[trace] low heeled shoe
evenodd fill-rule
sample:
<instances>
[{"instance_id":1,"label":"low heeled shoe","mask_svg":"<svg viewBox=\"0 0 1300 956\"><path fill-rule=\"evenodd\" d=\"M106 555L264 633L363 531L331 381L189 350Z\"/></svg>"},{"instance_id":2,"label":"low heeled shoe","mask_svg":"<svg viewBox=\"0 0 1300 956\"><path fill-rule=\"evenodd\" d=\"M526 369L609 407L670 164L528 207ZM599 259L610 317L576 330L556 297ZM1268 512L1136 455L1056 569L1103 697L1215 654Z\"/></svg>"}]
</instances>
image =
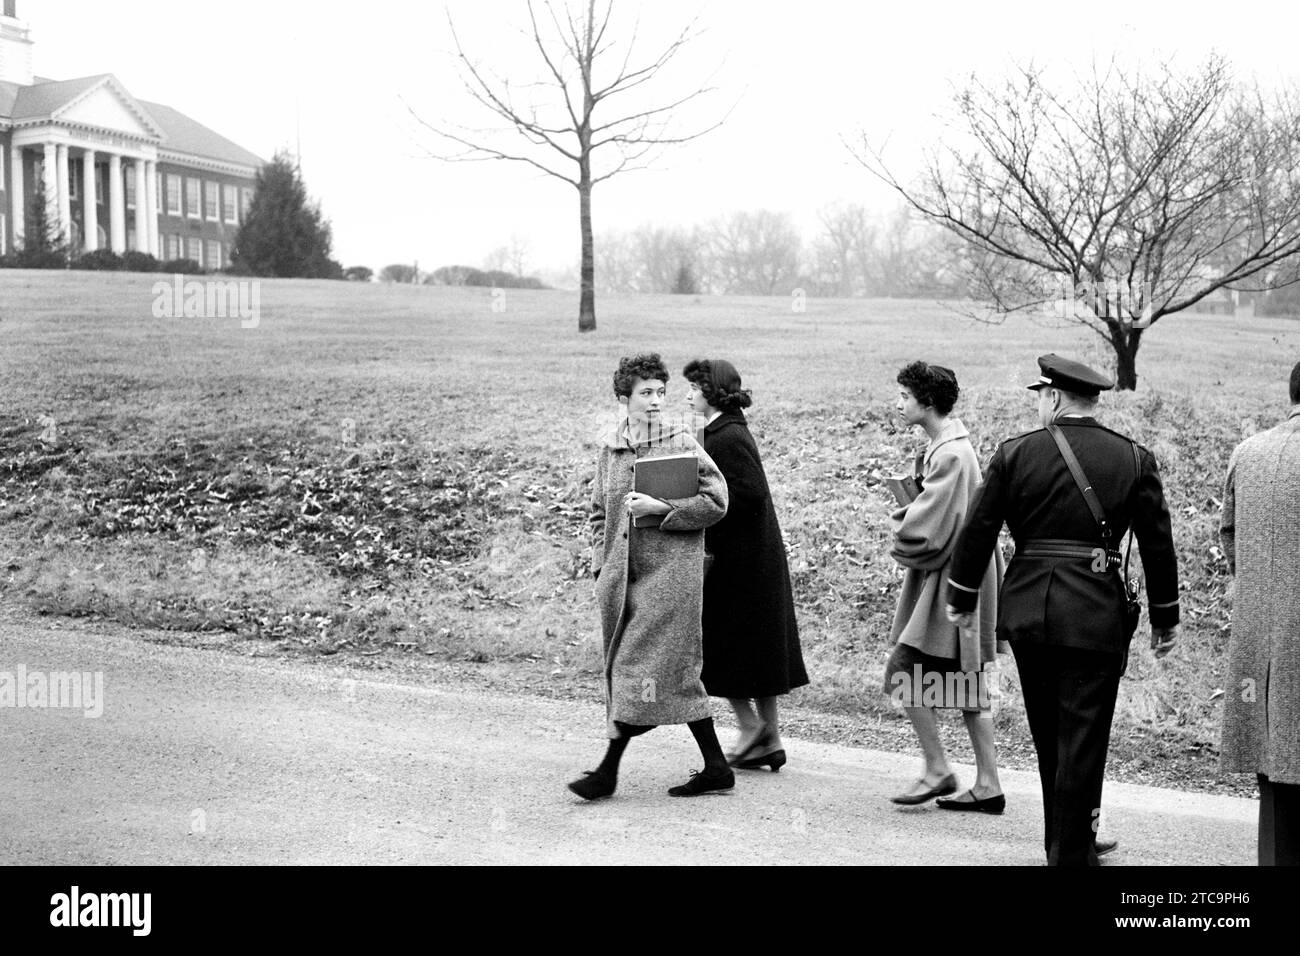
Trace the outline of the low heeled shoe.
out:
<instances>
[{"instance_id":1,"label":"low heeled shoe","mask_svg":"<svg viewBox=\"0 0 1300 956\"><path fill-rule=\"evenodd\" d=\"M787 761L784 749L778 749L767 754L760 756L737 761L734 766L741 769L759 769L763 767L769 767L772 772L777 772Z\"/></svg>"},{"instance_id":2,"label":"low heeled shoe","mask_svg":"<svg viewBox=\"0 0 1300 956\"><path fill-rule=\"evenodd\" d=\"M610 796L616 791L616 778L599 770L595 771L584 771L583 777L571 782L567 786L572 792L586 800L594 800Z\"/></svg>"},{"instance_id":3,"label":"low heeled shoe","mask_svg":"<svg viewBox=\"0 0 1300 956\"><path fill-rule=\"evenodd\" d=\"M919 805L937 797L944 796L956 792L959 784L954 774L949 774L932 787L928 787L924 782L924 777L918 780L915 785L924 788L921 792L900 794L890 798L893 803L901 805Z\"/></svg>"},{"instance_id":4,"label":"low heeled shoe","mask_svg":"<svg viewBox=\"0 0 1300 956\"><path fill-rule=\"evenodd\" d=\"M936 801L936 805L941 809L954 811L977 812L999 815L1004 812L1006 804L1005 794L999 794L985 798L977 798L968 790L958 798L950 799L941 798Z\"/></svg>"},{"instance_id":5,"label":"low heeled shoe","mask_svg":"<svg viewBox=\"0 0 1300 956\"><path fill-rule=\"evenodd\" d=\"M691 771L688 781L684 784L673 787L668 790L669 795L676 797L694 796L710 792L729 790L733 788L735 783L735 775L729 767L719 771Z\"/></svg>"}]
</instances>

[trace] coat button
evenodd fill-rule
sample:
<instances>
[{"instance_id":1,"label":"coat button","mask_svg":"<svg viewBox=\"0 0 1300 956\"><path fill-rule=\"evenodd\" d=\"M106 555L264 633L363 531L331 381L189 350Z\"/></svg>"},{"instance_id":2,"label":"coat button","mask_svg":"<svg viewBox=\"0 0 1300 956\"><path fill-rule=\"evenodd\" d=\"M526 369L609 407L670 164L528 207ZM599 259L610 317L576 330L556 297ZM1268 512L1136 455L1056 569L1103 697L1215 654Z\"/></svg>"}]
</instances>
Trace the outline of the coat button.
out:
<instances>
[{"instance_id":1,"label":"coat button","mask_svg":"<svg viewBox=\"0 0 1300 956\"><path fill-rule=\"evenodd\" d=\"M627 532L623 532L622 535L622 536L625 540L628 536Z\"/></svg>"}]
</instances>

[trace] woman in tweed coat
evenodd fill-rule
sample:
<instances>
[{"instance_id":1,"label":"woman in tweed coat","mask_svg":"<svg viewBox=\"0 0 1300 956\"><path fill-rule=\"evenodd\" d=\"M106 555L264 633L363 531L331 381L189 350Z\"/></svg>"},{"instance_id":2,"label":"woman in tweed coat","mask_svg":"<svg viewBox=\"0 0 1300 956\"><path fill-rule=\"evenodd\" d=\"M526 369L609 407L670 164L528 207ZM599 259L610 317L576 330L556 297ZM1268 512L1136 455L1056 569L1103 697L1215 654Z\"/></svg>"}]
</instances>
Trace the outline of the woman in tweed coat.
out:
<instances>
[{"instance_id":1,"label":"woman in tweed coat","mask_svg":"<svg viewBox=\"0 0 1300 956\"><path fill-rule=\"evenodd\" d=\"M725 479L685 426L670 426L661 422L668 372L657 353L622 359L614 378L614 393L628 416L603 443L598 455L591 502L592 563L603 634L609 746L598 768L568 785L572 791L588 800L613 794L620 760L631 738L662 724L688 723L704 758L705 769L668 793L677 797L733 788L735 781L716 736L700 672L702 664L701 623L704 529L721 519L728 509ZM698 462L698 492L689 498L663 501L632 491L636 460L682 453L694 454ZM662 515L659 527L632 527L631 517Z\"/></svg>"},{"instance_id":2,"label":"woman in tweed coat","mask_svg":"<svg viewBox=\"0 0 1300 956\"><path fill-rule=\"evenodd\" d=\"M1256 773L1260 789L1258 849L1260 865L1300 865L1300 545L1300 375L1298 363L1290 378L1291 411L1287 421L1245 440L1233 453L1228 469L1221 522L1221 541L1235 581L1221 751L1223 770Z\"/></svg>"},{"instance_id":3,"label":"woman in tweed coat","mask_svg":"<svg viewBox=\"0 0 1300 956\"><path fill-rule=\"evenodd\" d=\"M948 764L937 726L935 708L961 708L976 760L976 780L971 788L956 798L938 800L942 809L1001 814L1006 802L999 782L989 694L997 677L996 642L997 596L1002 577L1001 553L996 550L982 584L974 627L962 631L946 617L943 591L953 550L980 481L979 464L967 430L958 419L949 417L959 393L955 373L944 367L915 361L902 369L896 378L900 386L897 408L905 424L923 427L930 441L919 461L923 487L918 497L891 514L894 538L890 554L906 571L890 635L896 642L885 672L885 692L907 711L922 748L925 765L921 776L909 790L892 798L896 804L913 805L956 792L958 784Z\"/></svg>"}]
</instances>

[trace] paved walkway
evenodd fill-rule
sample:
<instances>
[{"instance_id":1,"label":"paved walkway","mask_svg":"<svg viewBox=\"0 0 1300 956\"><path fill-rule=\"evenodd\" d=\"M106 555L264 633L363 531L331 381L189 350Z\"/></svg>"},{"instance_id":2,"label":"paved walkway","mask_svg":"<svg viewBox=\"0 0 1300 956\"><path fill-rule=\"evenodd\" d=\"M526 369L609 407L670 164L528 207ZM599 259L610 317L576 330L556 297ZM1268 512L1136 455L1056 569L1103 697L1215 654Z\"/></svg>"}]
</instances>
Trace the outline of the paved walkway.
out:
<instances>
[{"instance_id":1,"label":"paved walkway","mask_svg":"<svg viewBox=\"0 0 1300 956\"><path fill-rule=\"evenodd\" d=\"M603 708L590 704L442 690L435 686L376 681L361 670L150 644L121 627L0 620L0 693L6 673L99 672L103 677L102 715L88 718L81 709L0 706L0 806L5 807L0 863L58 864L419 863L548 863L1040 864L1041 817L1037 778L1028 772L1002 771L1009 809L1003 817L946 813L932 806L900 811L887 801L916 771L916 757L787 739L790 762L781 773L742 772L732 794L672 799L664 792L698 765L698 753L685 726L662 728L631 743L616 797L587 805L563 787L603 753ZM1245 799L1108 783L1105 829L1123 844L1107 864L1254 864L1256 803ZM958 765L962 781L974 779L972 769Z\"/></svg>"}]
</instances>

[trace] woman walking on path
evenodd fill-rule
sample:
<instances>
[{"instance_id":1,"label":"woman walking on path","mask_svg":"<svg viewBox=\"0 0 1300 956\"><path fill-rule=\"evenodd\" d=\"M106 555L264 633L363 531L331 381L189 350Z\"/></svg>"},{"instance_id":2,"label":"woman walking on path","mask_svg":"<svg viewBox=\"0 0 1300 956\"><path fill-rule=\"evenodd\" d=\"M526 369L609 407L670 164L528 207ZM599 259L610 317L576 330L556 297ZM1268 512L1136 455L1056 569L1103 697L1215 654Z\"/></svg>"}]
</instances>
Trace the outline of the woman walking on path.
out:
<instances>
[{"instance_id":1,"label":"woman walking on path","mask_svg":"<svg viewBox=\"0 0 1300 956\"><path fill-rule=\"evenodd\" d=\"M801 652L785 547L758 449L742 411L753 402L733 364L724 360L694 360L682 373L692 387L686 401L705 421L703 446L726 480L730 502L726 516L707 530L704 543L711 559L704 583L703 636L704 652L703 683L710 696L728 697L740 727L740 734L730 764L751 770L766 766L776 772L786 761L778 720L778 697L808 683Z\"/></svg>"},{"instance_id":2,"label":"woman walking on path","mask_svg":"<svg viewBox=\"0 0 1300 956\"><path fill-rule=\"evenodd\" d=\"M677 797L733 788L735 779L718 742L701 678L701 608L705 528L720 520L727 510L727 489L721 474L686 426L668 425L661 420L668 373L657 353L621 359L613 380L614 394L627 416L603 441L598 453L591 502L592 565L602 626L609 744L600 766L567 786L588 801L614 793L620 760L631 738L663 724L687 723L704 757L705 769L668 793ZM635 464L640 459L690 453L697 457L698 492L690 497L663 501L633 491ZM658 527L633 527L633 517L662 515Z\"/></svg>"},{"instance_id":3,"label":"woman walking on path","mask_svg":"<svg viewBox=\"0 0 1300 956\"><path fill-rule=\"evenodd\" d=\"M961 709L977 762L975 785L955 799L937 801L940 808L1002 814L1006 802L998 779L989 683L997 680L996 603L1002 577L1002 558L997 551L982 582L976 624L963 632L945 616L944 590L952 552L982 475L968 432L959 419L949 417L960 391L951 369L914 361L899 372L898 412L906 425L922 427L930 441L920 459L920 495L890 515L894 534L891 556L907 570L890 634L896 643L886 668L884 691L908 713L921 746L925 763L922 775L909 790L892 798L896 804L915 805L956 792L958 785L947 760L938 731L935 707Z\"/></svg>"}]
</instances>

